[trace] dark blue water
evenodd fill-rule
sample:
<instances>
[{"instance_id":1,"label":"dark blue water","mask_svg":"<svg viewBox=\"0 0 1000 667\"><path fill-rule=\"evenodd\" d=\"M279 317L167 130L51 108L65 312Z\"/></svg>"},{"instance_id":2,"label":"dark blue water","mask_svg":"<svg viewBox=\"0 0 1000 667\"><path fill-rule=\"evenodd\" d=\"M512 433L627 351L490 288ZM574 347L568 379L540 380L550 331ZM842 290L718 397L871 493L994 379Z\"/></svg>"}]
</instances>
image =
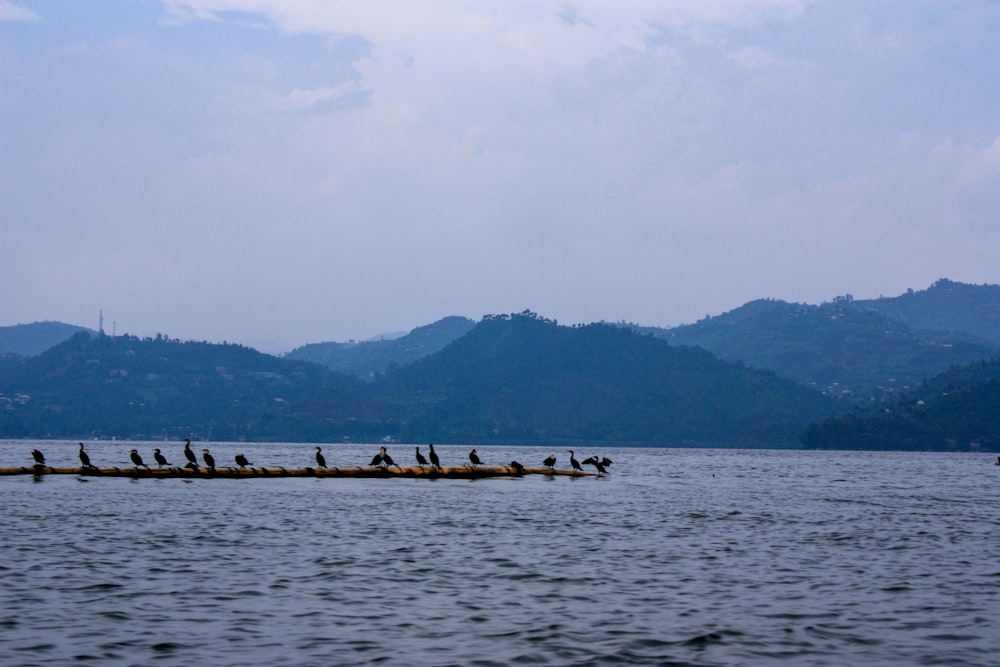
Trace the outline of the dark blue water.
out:
<instances>
[{"instance_id":1,"label":"dark blue water","mask_svg":"<svg viewBox=\"0 0 1000 667\"><path fill-rule=\"evenodd\" d=\"M991 455L643 449L601 450L616 461L608 478L427 479L161 479L0 476L0 664L6 665L606 665L1000 665L1000 471ZM258 465L309 466L312 446L211 444L220 463L242 450ZM0 441L0 466L31 465L30 448L41 447L52 465L76 465L76 443ZM175 461L183 461L178 443L87 443L97 464L128 466L128 450L136 445L148 461L156 445ZM479 447L486 464L520 461L534 466L554 451L565 466L569 454L559 449ZM331 464L365 465L378 447L323 447ZM440 447L445 464L463 462L469 448ZM392 446L395 460L410 463L413 447Z\"/></svg>"}]
</instances>

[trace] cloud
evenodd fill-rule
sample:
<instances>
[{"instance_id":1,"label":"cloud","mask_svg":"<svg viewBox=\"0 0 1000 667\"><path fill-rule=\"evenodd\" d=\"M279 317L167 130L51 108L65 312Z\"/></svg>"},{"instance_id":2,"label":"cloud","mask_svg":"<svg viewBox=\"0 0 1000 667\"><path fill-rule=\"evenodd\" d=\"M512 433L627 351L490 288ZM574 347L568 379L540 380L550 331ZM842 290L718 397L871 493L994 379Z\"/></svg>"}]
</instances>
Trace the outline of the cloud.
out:
<instances>
[{"instance_id":1,"label":"cloud","mask_svg":"<svg viewBox=\"0 0 1000 667\"><path fill-rule=\"evenodd\" d=\"M38 21L42 19L38 14L31 10L20 6L6 0L0 0L0 21Z\"/></svg>"}]
</instances>

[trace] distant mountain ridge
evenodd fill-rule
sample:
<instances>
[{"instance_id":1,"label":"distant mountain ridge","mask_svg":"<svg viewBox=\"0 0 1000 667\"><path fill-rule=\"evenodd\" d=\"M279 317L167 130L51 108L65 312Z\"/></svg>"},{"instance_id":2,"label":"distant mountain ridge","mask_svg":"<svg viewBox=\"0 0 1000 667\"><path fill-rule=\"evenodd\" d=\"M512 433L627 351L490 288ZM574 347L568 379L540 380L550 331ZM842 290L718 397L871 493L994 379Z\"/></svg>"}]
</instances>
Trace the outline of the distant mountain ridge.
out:
<instances>
[{"instance_id":1,"label":"distant mountain ridge","mask_svg":"<svg viewBox=\"0 0 1000 667\"><path fill-rule=\"evenodd\" d=\"M65 341L75 334L82 331L96 336L97 332L87 328L59 322L47 321L9 326L0 326L0 354L12 354L24 357L35 356L56 345Z\"/></svg>"}]
</instances>

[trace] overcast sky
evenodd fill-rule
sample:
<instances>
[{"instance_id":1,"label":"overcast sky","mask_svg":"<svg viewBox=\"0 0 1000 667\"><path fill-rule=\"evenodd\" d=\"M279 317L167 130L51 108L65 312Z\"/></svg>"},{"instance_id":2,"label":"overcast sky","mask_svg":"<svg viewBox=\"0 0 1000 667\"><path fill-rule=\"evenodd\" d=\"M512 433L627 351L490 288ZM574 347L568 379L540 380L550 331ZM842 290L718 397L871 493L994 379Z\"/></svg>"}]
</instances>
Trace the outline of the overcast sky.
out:
<instances>
[{"instance_id":1,"label":"overcast sky","mask_svg":"<svg viewBox=\"0 0 1000 667\"><path fill-rule=\"evenodd\" d=\"M519 1L133 0L0 0L0 325L56 320L97 328L101 308L108 332L239 343L277 354L309 342L354 340L427 324L450 314L472 317L530 309L565 324L603 320L672 326L719 314L762 296L816 304L846 293L866 299L927 287L940 277L974 283L1000 283L1000 2L993 0L718 0Z\"/></svg>"}]
</instances>

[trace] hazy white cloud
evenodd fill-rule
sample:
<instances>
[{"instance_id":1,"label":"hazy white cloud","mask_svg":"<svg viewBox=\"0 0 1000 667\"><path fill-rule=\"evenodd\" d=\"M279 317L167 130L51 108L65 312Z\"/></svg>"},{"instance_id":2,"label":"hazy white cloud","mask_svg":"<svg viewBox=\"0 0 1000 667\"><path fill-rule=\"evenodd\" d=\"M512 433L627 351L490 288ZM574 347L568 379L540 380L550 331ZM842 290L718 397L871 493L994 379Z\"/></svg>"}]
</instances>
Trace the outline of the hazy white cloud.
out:
<instances>
[{"instance_id":1,"label":"hazy white cloud","mask_svg":"<svg viewBox=\"0 0 1000 667\"><path fill-rule=\"evenodd\" d=\"M0 0L0 21L36 21L41 20L40 16L30 9L15 4L6 0Z\"/></svg>"}]
</instances>

